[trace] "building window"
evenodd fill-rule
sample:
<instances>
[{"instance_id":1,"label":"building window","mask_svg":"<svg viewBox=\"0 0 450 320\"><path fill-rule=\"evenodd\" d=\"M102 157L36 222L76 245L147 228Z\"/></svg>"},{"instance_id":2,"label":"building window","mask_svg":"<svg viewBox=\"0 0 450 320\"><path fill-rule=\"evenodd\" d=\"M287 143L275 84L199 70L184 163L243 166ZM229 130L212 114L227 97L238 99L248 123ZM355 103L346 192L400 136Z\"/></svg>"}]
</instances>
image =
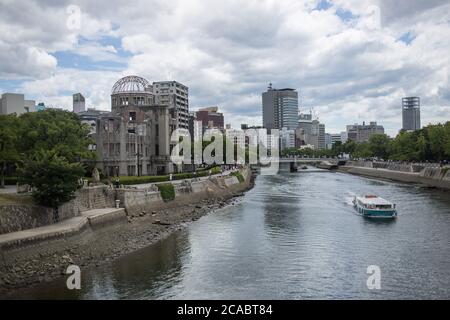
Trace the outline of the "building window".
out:
<instances>
[{"instance_id":1,"label":"building window","mask_svg":"<svg viewBox=\"0 0 450 320\"><path fill-rule=\"evenodd\" d=\"M134 165L131 165L127 166L127 172L128 176L134 176L136 171L136 167Z\"/></svg>"},{"instance_id":2,"label":"building window","mask_svg":"<svg viewBox=\"0 0 450 320\"><path fill-rule=\"evenodd\" d=\"M132 121L136 121L136 112L129 112L129 120Z\"/></svg>"}]
</instances>

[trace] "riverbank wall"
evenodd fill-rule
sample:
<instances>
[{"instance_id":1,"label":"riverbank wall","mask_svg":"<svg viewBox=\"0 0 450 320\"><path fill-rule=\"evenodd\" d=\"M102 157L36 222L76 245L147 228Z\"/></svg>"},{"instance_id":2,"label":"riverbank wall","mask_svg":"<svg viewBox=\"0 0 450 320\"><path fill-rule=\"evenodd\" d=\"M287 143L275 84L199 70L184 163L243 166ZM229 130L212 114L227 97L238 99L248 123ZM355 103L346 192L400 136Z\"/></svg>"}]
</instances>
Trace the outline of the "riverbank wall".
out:
<instances>
[{"instance_id":1,"label":"riverbank wall","mask_svg":"<svg viewBox=\"0 0 450 320\"><path fill-rule=\"evenodd\" d=\"M409 183L422 184L430 187L434 187L446 190L450 190L450 168L446 167L440 168L442 167L405 164L385 163L354 161L349 161L343 166L339 166L338 170L342 172L369 177L384 179Z\"/></svg>"},{"instance_id":2,"label":"riverbank wall","mask_svg":"<svg viewBox=\"0 0 450 320\"><path fill-rule=\"evenodd\" d=\"M88 215L84 212L77 216L62 221L59 226L67 224L71 230L54 230L54 225L44 226L55 234L54 238L44 234L34 234L32 241L17 241L8 243L8 237L16 233L0 235L0 297L7 295L8 291L14 290L44 281L50 281L63 275L68 265L74 264L84 268L94 267L149 245L184 227L184 225L235 201L234 198L241 195L253 186L253 175L249 168L244 167L240 171L245 180L241 183L236 176L214 176L201 180L192 180L174 184L175 200L165 202L154 186L142 189L130 188L115 190L102 187L96 192L104 194L106 200L105 205L112 205L113 201L120 200L120 209L110 208L111 215L105 213L97 214L98 209L86 211L96 213ZM86 203L84 199L74 199L73 205L75 209L78 203ZM80 220L86 219L87 223L79 228ZM78 224L76 229L71 224L72 218ZM26 234L31 230L25 230Z\"/></svg>"}]
</instances>

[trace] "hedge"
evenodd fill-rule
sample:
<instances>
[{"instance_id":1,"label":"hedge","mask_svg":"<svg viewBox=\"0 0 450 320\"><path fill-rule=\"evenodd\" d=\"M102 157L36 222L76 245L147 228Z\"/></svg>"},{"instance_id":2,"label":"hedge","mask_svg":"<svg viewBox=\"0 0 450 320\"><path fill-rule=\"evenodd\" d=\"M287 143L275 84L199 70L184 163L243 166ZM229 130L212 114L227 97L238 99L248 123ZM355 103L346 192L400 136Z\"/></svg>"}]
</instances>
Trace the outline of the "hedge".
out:
<instances>
[{"instance_id":1,"label":"hedge","mask_svg":"<svg viewBox=\"0 0 450 320\"><path fill-rule=\"evenodd\" d=\"M161 176L139 176L141 177L133 176L123 176L119 177L120 184L125 185L152 183L169 181L169 175L163 175ZM209 170L211 170L211 174L217 174L221 172L220 166L217 166L210 169L204 169L197 171L196 176L192 172L172 174L172 180L179 180L190 179L196 177L203 177L209 175ZM114 184L115 178L111 178L111 182ZM108 180L101 180L105 183L108 183ZM88 178L89 182L92 179Z\"/></svg>"},{"instance_id":2,"label":"hedge","mask_svg":"<svg viewBox=\"0 0 450 320\"><path fill-rule=\"evenodd\" d=\"M162 182L169 181L169 175L163 175L161 176L120 176L119 178L120 184L126 185L141 184ZM221 166L215 166L215 167L203 169L198 170L195 176L192 172L172 174L172 180L179 180L190 179L196 177L203 177L209 175L209 170L211 170L211 174L213 175L221 173ZM5 185L17 185L18 177L5 177ZM108 184L108 179L102 179L101 182ZM89 181L87 182L92 182L92 177L84 177ZM111 178L110 180L113 184L116 178Z\"/></svg>"}]
</instances>

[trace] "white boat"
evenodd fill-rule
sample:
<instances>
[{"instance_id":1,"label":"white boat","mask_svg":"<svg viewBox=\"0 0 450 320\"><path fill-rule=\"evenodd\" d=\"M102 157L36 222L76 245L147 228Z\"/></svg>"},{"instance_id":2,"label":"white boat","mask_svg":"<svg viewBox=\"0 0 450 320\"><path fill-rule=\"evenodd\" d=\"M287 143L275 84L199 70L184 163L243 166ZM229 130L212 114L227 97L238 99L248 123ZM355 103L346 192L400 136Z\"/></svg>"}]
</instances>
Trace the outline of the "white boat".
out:
<instances>
[{"instance_id":1,"label":"white boat","mask_svg":"<svg viewBox=\"0 0 450 320\"><path fill-rule=\"evenodd\" d=\"M357 211L362 215L367 217L376 218L394 218L397 216L396 205L382 198L375 195L366 195L361 197L355 197L353 201L354 206Z\"/></svg>"}]
</instances>

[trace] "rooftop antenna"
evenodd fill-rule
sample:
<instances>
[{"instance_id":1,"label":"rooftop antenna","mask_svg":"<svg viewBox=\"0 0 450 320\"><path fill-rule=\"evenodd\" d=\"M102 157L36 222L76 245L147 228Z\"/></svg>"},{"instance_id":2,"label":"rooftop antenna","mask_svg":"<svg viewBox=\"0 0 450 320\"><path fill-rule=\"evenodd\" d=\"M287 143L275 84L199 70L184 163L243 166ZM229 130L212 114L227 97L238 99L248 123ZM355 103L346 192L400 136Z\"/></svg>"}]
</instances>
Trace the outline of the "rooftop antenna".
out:
<instances>
[{"instance_id":1,"label":"rooftop antenna","mask_svg":"<svg viewBox=\"0 0 450 320\"><path fill-rule=\"evenodd\" d=\"M272 90L272 83L269 83L268 89L269 91Z\"/></svg>"}]
</instances>

